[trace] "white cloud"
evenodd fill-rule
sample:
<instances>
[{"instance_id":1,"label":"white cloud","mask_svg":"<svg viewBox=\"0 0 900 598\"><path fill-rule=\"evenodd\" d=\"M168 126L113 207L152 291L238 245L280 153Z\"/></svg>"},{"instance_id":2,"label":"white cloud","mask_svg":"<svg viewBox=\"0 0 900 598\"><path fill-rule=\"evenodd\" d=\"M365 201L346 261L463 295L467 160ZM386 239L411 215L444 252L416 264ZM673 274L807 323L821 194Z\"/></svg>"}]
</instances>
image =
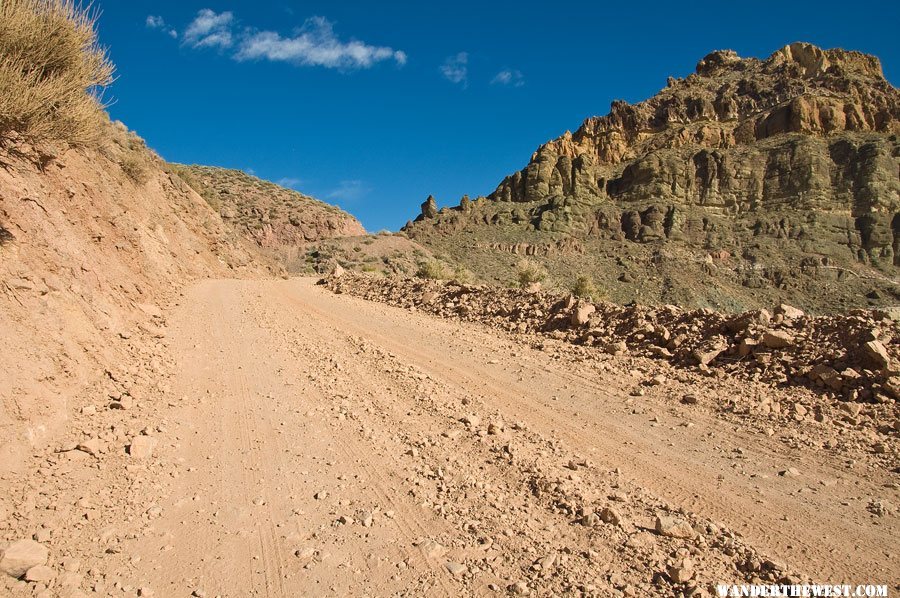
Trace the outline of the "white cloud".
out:
<instances>
[{"instance_id":1,"label":"white cloud","mask_svg":"<svg viewBox=\"0 0 900 598\"><path fill-rule=\"evenodd\" d=\"M468 56L467 52L460 52L454 56L448 57L440 68L440 70L444 77L455 84L461 84L466 88L468 81L468 71L467 67L468 61Z\"/></svg>"},{"instance_id":2,"label":"white cloud","mask_svg":"<svg viewBox=\"0 0 900 598\"><path fill-rule=\"evenodd\" d=\"M355 201L361 199L371 191L370 187L360 180L345 180L340 182L337 188L326 195L327 199L350 201Z\"/></svg>"},{"instance_id":3,"label":"white cloud","mask_svg":"<svg viewBox=\"0 0 900 598\"><path fill-rule=\"evenodd\" d=\"M233 46L233 39L232 28L234 21L233 13L229 12L217 13L210 9L201 9L184 32L184 43L196 48L211 47L227 48Z\"/></svg>"},{"instance_id":4,"label":"white cloud","mask_svg":"<svg viewBox=\"0 0 900 598\"><path fill-rule=\"evenodd\" d=\"M302 179L297 178L293 177L284 177L275 182L276 184L282 187L295 189L303 183Z\"/></svg>"},{"instance_id":5,"label":"white cloud","mask_svg":"<svg viewBox=\"0 0 900 598\"><path fill-rule=\"evenodd\" d=\"M522 87L525 83L523 74L519 70L505 69L496 74L491 82L492 84L516 87Z\"/></svg>"},{"instance_id":6,"label":"white cloud","mask_svg":"<svg viewBox=\"0 0 900 598\"><path fill-rule=\"evenodd\" d=\"M349 69L368 68L379 62L392 61L401 66L406 64L408 57L405 52L384 46L375 46L356 40L343 41L336 36L332 23L323 17L311 17L290 36L282 36L279 32L246 28L239 31L235 26L236 21L233 12L219 12L206 8L199 11L182 35L185 45L195 48L213 47L223 49L235 47L231 57L237 61L256 60L265 60L286 62L302 66L321 66L327 68ZM150 15L146 22L149 28L165 30L174 37L178 35L174 30L169 29L162 17Z\"/></svg>"},{"instance_id":7,"label":"white cloud","mask_svg":"<svg viewBox=\"0 0 900 598\"><path fill-rule=\"evenodd\" d=\"M257 60L261 59L286 62L303 66L318 66L343 69L368 68L378 62L392 60L402 67L408 60L405 52L386 47L370 45L356 40L342 41L335 35L332 23L322 17L314 17L307 20L301 28L297 30L293 36L283 37L278 32L268 31L253 32L243 39L234 57L238 60Z\"/></svg>"},{"instance_id":8,"label":"white cloud","mask_svg":"<svg viewBox=\"0 0 900 598\"><path fill-rule=\"evenodd\" d=\"M152 29L161 30L166 34L173 38L177 38L178 34L176 30L168 26L162 16L148 15L145 22L147 28Z\"/></svg>"}]
</instances>

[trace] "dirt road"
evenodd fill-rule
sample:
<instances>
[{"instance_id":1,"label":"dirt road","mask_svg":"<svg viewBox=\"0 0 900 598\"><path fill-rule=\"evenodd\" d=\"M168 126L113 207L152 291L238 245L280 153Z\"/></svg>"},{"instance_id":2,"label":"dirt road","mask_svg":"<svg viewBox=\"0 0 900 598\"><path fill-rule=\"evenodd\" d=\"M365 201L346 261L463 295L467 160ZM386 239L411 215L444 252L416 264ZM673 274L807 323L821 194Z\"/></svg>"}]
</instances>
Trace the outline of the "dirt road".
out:
<instances>
[{"instance_id":1,"label":"dirt road","mask_svg":"<svg viewBox=\"0 0 900 598\"><path fill-rule=\"evenodd\" d=\"M206 281L192 287L169 318L168 336L175 366L167 403L156 406L158 448L139 480L121 483L160 498L138 516L107 514L121 541L105 554L91 556L85 538L64 548L108 569L103 585L162 596L442 595L512 593L614 595L708 594L713 583L786 579L897 585L900 578L897 517L876 517L865 508L872 497L898 501L890 472L854 467L824 453L728 423L703 406L671 401L673 379L651 387L644 396L633 396L632 363L621 360L586 362L548 342L536 350L503 333L330 293L306 278L287 281ZM130 464L119 475L135 475Z\"/></svg>"},{"instance_id":2,"label":"dirt road","mask_svg":"<svg viewBox=\"0 0 900 598\"><path fill-rule=\"evenodd\" d=\"M116 385L128 383L129 398L110 401L108 391L98 387L71 422L69 438L32 458L21 472L0 477L0 526L6 541L32 537L49 549L48 568L36 569L31 582L5 577L0 593L78 598L90 595L190 596L479 595L504 594L626 596L714 595L716 583L795 581L887 584L896 592L899 576L896 473L882 456L854 461L845 454L798 440L797 428L771 429L769 420L739 417L722 405L740 405L737 393L770 393L768 397L788 404L788 392L714 376L686 378L664 361L593 354L547 337L515 335L332 293L309 279L270 281L205 281L192 286L164 316L167 326L150 352L135 354L150 376L109 371Z\"/></svg>"}]
</instances>

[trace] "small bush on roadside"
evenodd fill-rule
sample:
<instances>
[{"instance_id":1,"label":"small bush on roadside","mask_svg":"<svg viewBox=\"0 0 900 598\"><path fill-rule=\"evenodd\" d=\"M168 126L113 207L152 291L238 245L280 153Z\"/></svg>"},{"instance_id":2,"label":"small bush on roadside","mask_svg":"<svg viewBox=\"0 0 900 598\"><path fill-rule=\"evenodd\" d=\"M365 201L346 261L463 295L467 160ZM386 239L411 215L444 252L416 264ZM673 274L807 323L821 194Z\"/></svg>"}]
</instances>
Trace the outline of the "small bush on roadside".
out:
<instances>
[{"instance_id":1,"label":"small bush on roadside","mask_svg":"<svg viewBox=\"0 0 900 598\"><path fill-rule=\"evenodd\" d=\"M99 98L99 91L112 81L113 67L105 51L98 45L95 27L96 14L73 0L1 0L0 5L0 141L18 135L30 142L63 141L75 146L96 144L101 141L108 121Z\"/></svg>"},{"instance_id":2,"label":"small bush on roadside","mask_svg":"<svg viewBox=\"0 0 900 598\"><path fill-rule=\"evenodd\" d=\"M523 259L517 263L516 269L517 279L521 287L524 288L531 284L541 282L547 277L547 270L539 263L530 259Z\"/></svg>"}]
</instances>

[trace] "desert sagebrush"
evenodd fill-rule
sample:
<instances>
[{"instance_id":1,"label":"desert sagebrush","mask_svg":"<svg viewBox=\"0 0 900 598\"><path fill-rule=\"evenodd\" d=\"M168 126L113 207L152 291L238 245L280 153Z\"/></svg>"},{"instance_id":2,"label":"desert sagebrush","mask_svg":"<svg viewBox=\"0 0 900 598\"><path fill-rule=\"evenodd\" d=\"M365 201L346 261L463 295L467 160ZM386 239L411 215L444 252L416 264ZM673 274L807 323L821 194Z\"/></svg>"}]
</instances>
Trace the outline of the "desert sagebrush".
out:
<instances>
[{"instance_id":1,"label":"desert sagebrush","mask_svg":"<svg viewBox=\"0 0 900 598\"><path fill-rule=\"evenodd\" d=\"M542 282L547 276L547 270L539 263L530 259L523 259L518 262L516 266L516 272L519 285L524 288L529 286L530 284Z\"/></svg>"},{"instance_id":2,"label":"desert sagebrush","mask_svg":"<svg viewBox=\"0 0 900 598\"><path fill-rule=\"evenodd\" d=\"M574 296L591 300L597 300L601 298L601 294L593 279L584 275L578 277L570 289L571 292Z\"/></svg>"},{"instance_id":3,"label":"desert sagebrush","mask_svg":"<svg viewBox=\"0 0 900 598\"><path fill-rule=\"evenodd\" d=\"M111 83L113 67L104 49L99 46L95 28L96 13L72 0L0 0L0 140L15 133L30 141L60 140L75 145L88 145L100 141L106 119L99 96L103 87Z\"/></svg>"},{"instance_id":4,"label":"desert sagebrush","mask_svg":"<svg viewBox=\"0 0 900 598\"><path fill-rule=\"evenodd\" d=\"M141 154L137 153L129 153L120 160L120 166L125 174L137 185L144 185L150 179L151 174L149 166Z\"/></svg>"},{"instance_id":5,"label":"desert sagebrush","mask_svg":"<svg viewBox=\"0 0 900 598\"><path fill-rule=\"evenodd\" d=\"M415 275L420 278L436 280L446 280L452 278L454 273L452 268L442 261L435 259L431 259L419 263L418 269Z\"/></svg>"}]
</instances>

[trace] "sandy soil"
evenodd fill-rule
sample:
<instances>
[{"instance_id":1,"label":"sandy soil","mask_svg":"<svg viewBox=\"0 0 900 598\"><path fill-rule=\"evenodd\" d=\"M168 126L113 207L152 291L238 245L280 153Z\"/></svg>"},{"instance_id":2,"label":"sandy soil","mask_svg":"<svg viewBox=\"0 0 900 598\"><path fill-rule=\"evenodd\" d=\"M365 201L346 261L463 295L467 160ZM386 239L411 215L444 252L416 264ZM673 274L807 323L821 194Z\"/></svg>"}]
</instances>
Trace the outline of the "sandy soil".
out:
<instances>
[{"instance_id":1,"label":"sandy soil","mask_svg":"<svg viewBox=\"0 0 900 598\"><path fill-rule=\"evenodd\" d=\"M614 595L709 595L712 583L778 579L890 584L893 592L900 580L897 515L872 513L871 500L900 503L895 472L846 460L723 419L714 409L672 401L668 380L634 397L633 361L590 362L549 341L537 350L511 335L328 292L307 278L284 281L206 281L190 287L171 314L159 364L171 379L129 409L107 409L73 427L87 437L93 425L101 450L75 449L77 438L52 453L34 455L29 469L0 479L0 519L6 540L43 533L55 579L39 583L5 581L11 595L33 595L50 586L53 595L260 596L337 595L484 595L502 593ZM138 436L153 438L153 456L126 453Z\"/></svg>"}]
</instances>

